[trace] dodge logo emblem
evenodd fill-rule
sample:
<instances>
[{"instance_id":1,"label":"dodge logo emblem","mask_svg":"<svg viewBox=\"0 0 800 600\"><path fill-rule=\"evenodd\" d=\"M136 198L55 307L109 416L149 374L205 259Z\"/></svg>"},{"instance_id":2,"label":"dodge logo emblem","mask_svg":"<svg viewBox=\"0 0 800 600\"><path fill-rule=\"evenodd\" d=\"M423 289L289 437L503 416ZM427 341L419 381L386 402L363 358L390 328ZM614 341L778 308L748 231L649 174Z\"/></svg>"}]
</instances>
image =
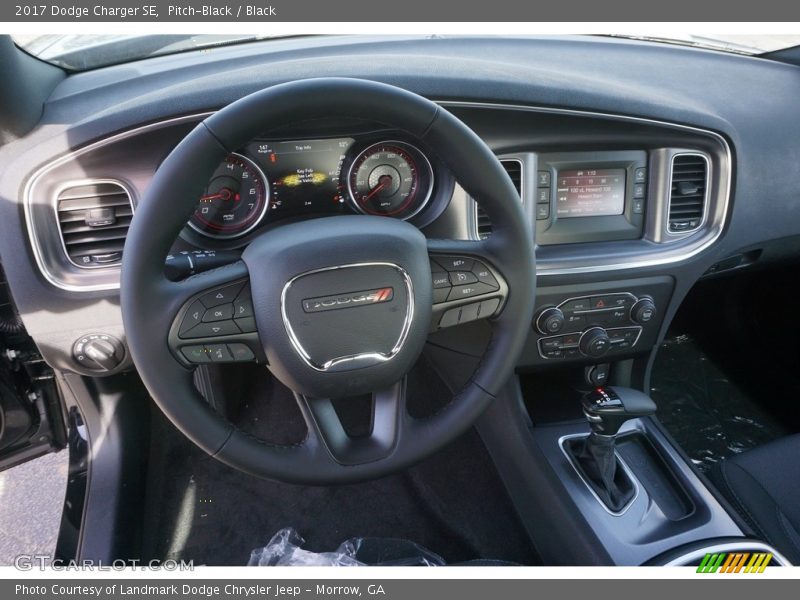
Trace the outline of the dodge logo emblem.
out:
<instances>
[{"instance_id":1,"label":"dodge logo emblem","mask_svg":"<svg viewBox=\"0 0 800 600\"><path fill-rule=\"evenodd\" d=\"M389 287L375 289L307 299L302 300L303 310L308 313L340 309L379 303L388 302L393 299L393 288Z\"/></svg>"}]
</instances>

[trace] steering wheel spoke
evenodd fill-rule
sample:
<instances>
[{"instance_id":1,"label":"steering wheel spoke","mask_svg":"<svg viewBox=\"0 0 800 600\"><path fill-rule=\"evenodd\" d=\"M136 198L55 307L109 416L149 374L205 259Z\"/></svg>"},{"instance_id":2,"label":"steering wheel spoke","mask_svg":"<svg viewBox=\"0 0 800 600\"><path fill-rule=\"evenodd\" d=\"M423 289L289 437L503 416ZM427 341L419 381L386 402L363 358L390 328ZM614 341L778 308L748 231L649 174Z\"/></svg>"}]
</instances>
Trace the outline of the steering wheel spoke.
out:
<instances>
[{"instance_id":1,"label":"steering wheel spoke","mask_svg":"<svg viewBox=\"0 0 800 600\"><path fill-rule=\"evenodd\" d=\"M431 324L431 331L494 317L502 311L508 292L508 286L502 274L492 263L490 245L484 241L438 240L428 240L428 248L431 265L433 296L433 308Z\"/></svg>"},{"instance_id":2,"label":"steering wheel spoke","mask_svg":"<svg viewBox=\"0 0 800 600\"><path fill-rule=\"evenodd\" d=\"M168 289L172 305L178 306L169 333L169 346L178 361L185 366L212 363L233 363L263 361L263 352L258 333L253 308L247 267L241 261L225 267L193 276L183 281L171 284Z\"/></svg>"},{"instance_id":3,"label":"steering wheel spoke","mask_svg":"<svg viewBox=\"0 0 800 600\"><path fill-rule=\"evenodd\" d=\"M310 438L324 446L335 462L341 465L357 465L381 460L391 454L406 428L410 418L406 411L406 377L389 387L372 394L370 434L363 437L352 437L348 435L331 399L311 398L297 394L296 397L306 421Z\"/></svg>"}]
</instances>

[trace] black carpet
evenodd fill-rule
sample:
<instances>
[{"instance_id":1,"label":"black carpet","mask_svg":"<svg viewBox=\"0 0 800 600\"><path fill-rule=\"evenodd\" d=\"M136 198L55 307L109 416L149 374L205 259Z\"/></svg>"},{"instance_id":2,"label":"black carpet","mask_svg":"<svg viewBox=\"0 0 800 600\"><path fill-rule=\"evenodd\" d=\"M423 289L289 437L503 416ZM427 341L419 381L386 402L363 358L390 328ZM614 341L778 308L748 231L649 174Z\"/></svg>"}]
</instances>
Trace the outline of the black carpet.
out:
<instances>
[{"instance_id":1,"label":"black carpet","mask_svg":"<svg viewBox=\"0 0 800 600\"><path fill-rule=\"evenodd\" d=\"M331 551L350 537L407 538L442 556L449 564L480 558L498 559L524 564L537 564L537 558L478 435L471 431L430 459L402 473L371 482L346 486L303 487L256 479L240 473L211 458L182 437L160 414L154 415L154 431L146 516L148 536L144 543L146 558L195 560L195 564L245 565L252 549L264 546L280 528L293 527L306 539L305 550ZM292 398L269 383L263 392L242 406L236 422L256 432L271 420L271 437L296 438L299 432ZM287 425L287 435L275 435Z\"/></svg>"}]
</instances>

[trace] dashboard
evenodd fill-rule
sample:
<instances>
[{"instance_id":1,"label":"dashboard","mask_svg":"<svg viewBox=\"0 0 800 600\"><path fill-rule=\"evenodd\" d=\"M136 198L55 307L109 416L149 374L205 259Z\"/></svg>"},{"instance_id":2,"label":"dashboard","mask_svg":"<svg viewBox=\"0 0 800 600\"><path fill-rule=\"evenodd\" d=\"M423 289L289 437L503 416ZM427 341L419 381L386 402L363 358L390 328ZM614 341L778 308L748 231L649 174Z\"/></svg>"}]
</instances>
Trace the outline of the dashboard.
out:
<instances>
[{"instance_id":1,"label":"dashboard","mask_svg":"<svg viewBox=\"0 0 800 600\"><path fill-rule=\"evenodd\" d=\"M799 124L791 101L800 86L795 68L757 59L624 40L340 37L274 41L215 50L210 57L174 56L72 76L56 88L45 110L42 127L0 150L7 167L0 180L4 221L21 223L0 241L1 257L23 319L51 365L95 375L75 360L74 343L90 334L108 335L124 341L119 370L130 368L118 306L119 266L126 228L159 164L195 125L214 110L248 92L287 79L325 75L355 76L387 81L430 97L466 123L493 149L516 186L536 241L538 286L535 318L519 368L551 368L555 365L592 365L613 360L637 360L642 372L686 292L699 278L791 256L800 226L779 216L796 207ZM491 236L492 226L478 199L470 198L452 177L446 156L438 156L407 133L369 122L329 120L289 124L277 131L253 132L253 141L226 158L209 180L197 180L197 205L173 248L171 268L176 279L235 260L255 236L287 222L341 214L370 214L409 221L430 238L475 239ZM432 341L477 356L487 333L483 322L452 328L468 315L462 309L441 314ZM767 118L728 98L752 95L749 80L777 90ZM446 300L454 284L443 268L433 283L436 295ZM720 72L719 86L703 86L705 72ZM645 74L636 68L645 62L659 67Z\"/></svg>"}]
</instances>

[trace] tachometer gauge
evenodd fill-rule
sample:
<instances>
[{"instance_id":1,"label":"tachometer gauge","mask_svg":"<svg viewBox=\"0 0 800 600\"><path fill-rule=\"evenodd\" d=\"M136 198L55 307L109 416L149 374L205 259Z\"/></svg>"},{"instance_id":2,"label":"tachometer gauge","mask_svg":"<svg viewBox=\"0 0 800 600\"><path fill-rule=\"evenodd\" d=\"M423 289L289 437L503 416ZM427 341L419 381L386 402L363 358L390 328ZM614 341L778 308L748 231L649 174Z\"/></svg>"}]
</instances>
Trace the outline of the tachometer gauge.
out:
<instances>
[{"instance_id":1,"label":"tachometer gauge","mask_svg":"<svg viewBox=\"0 0 800 600\"><path fill-rule=\"evenodd\" d=\"M357 210L366 214L408 219L420 212L426 205L430 198L433 187L433 172L429 161L421 151L407 143L396 141L385 141L373 145L367 148L356 157L350 168L347 179L348 194L352 203Z\"/></svg>"},{"instance_id":2,"label":"tachometer gauge","mask_svg":"<svg viewBox=\"0 0 800 600\"><path fill-rule=\"evenodd\" d=\"M204 193L200 198L196 209L189 222L190 226L198 232L213 238L226 239L238 237L250 231L259 224L268 210L269 184L266 178L257 165L244 156L232 152L214 172Z\"/></svg>"}]
</instances>

